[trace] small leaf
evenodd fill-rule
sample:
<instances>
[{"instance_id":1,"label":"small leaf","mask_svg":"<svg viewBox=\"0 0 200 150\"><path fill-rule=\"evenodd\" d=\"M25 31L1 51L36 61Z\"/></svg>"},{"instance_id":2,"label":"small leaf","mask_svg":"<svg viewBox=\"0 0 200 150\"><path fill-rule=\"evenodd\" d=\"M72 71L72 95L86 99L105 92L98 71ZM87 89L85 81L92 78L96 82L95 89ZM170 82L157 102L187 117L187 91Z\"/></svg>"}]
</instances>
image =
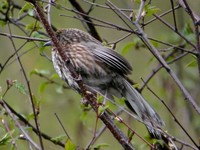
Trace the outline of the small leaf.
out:
<instances>
[{"instance_id":1,"label":"small leaf","mask_svg":"<svg viewBox=\"0 0 200 150\"><path fill-rule=\"evenodd\" d=\"M98 108L98 115L104 114L103 113L107 108L109 108L109 105L104 106L100 105Z\"/></svg>"},{"instance_id":2,"label":"small leaf","mask_svg":"<svg viewBox=\"0 0 200 150\"><path fill-rule=\"evenodd\" d=\"M8 1L7 0L3 0L2 2L1 0L0 7L1 12L2 11L8 8Z\"/></svg>"},{"instance_id":3,"label":"small leaf","mask_svg":"<svg viewBox=\"0 0 200 150\"><path fill-rule=\"evenodd\" d=\"M153 56L149 59L148 64L149 65L157 59Z\"/></svg>"},{"instance_id":4,"label":"small leaf","mask_svg":"<svg viewBox=\"0 0 200 150\"><path fill-rule=\"evenodd\" d=\"M194 41L195 39L195 35L193 30L189 23L186 23L183 29L182 34L186 36L188 40L189 39L190 41Z\"/></svg>"},{"instance_id":5,"label":"small leaf","mask_svg":"<svg viewBox=\"0 0 200 150\"><path fill-rule=\"evenodd\" d=\"M0 26L3 27L7 24L6 21L2 20L0 20Z\"/></svg>"},{"instance_id":6,"label":"small leaf","mask_svg":"<svg viewBox=\"0 0 200 150\"><path fill-rule=\"evenodd\" d=\"M88 118L89 120L88 116L88 112L87 111L82 111L84 112L80 115L80 119L84 124L87 120Z\"/></svg>"},{"instance_id":7,"label":"small leaf","mask_svg":"<svg viewBox=\"0 0 200 150\"><path fill-rule=\"evenodd\" d=\"M186 23L183 29L182 33L185 35L194 34L193 30L190 25L189 23Z\"/></svg>"},{"instance_id":8,"label":"small leaf","mask_svg":"<svg viewBox=\"0 0 200 150\"><path fill-rule=\"evenodd\" d=\"M193 60L191 61L187 64L186 64L185 68L192 67L196 67L197 65L197 60Z\"/></svg>"},{"instance_id":9,"label":"small leaf","mask_svg":"<svg viewBox=\"0 0 200 150\"><path fill-rule=\"evenodd\" d=\"M103 147L109 147L109 144L105 143L101 143L97 145L96 145L93 147L91 148L95 150L99 150Z\"/></svg>"},{"instance_id":10,"label":"small leaf","mask_svg":"<svg viewBox=\"0 0 200 150\"><path fill-rule=\"evenodd\" d=\"M30 10L33 10L33 7L30 3L26 2L25 4L19 12L18 14L18 18L21 14L22 15L23 12L26 12Z\"/></svg>"},{"instance_id":11,"label":"small leaf","mask_svg":"<svg viewBox=\"0 0 200 150\"><path fill-rule=\"evenodd\" d=\"M59 79L60 78L58 74L56 73L55 73L51 75L50 79Z\"/></svg>"},{"instance_id":12,"label":"small leaf","mask_svg":"<svg viewBox=\"0 0 200 150\"><path fill-rule=\"evenodd\" d=\"M10 133L6 133L0 140L0 146L5 145L8 143L12 142L10 141L12 140L10 135L15 131L13 129Z\"/></svg>"},{"instance_id":13,"label":"small leaf","mask_svg":"<svg viewBox=\"0 0 200 150\"><path fill-rule=\"evenodd\" d=\"M28 12L29 16L34 16L35 12L33 9L29 9Z\"/></svg>"},{"instance_id":14,"label":"small leaf","mask_svg":"<svg viewBox=\"0 0 200 150\"><path fill-rule=\"evenodd\" d=\"M45 89L49 83L50 82L42 82L44 83L40 84L39 91L41 93L43 93Z\"/></svg>"},{"instance_id":15,"label":"small leaf","mask_svg":"<svg viewBox=\"0 0 200 150\"><path fill-rule=\"evenodd\" d=\"M66 140L67 136L65 135L60 135L58 136L50 139L56 142L61 142L62 140Z\"/></svg>"},{"instance_id":16,"label":"small leaf","mask_svg":"<svg viewBox=\"0 0 200 150\"><path fill-rule=\"evenodd\" d=\"M132 48L134 48L135 44L134 42L131 42L127 44L126 45L122 50L121 54L123 55L127 54L130 50Z\"/></svg>"},{"instance_id":17,"label":"small leaf","mask_svg":"<svg viewBox=\"0 0 200 150\"><path fill-rule=\"evenodd\" d=\"M132 42L129 43L123 48L121 53L123 54L121 55L124 55L128 53L129 51L129 50L133 49L137 49L136 50L142 47L144 47L144 45L139 38L135 38Z\"/></svg>"},{"instance_id":18,"label":"small leaf","mask_svg":"<svg viewBox=\"0 0 200 150\"><path fill-rule=\"evenodd\" d=\"M138 83L136 84L134 84L133 87L135 88L139 88L140 84Z\"/></svg>"},{"instance_id":19,"label":"small leaf","mask_svg":"<svg viewBox=\"0 0 200 150\"><path fill-rule=\"evenodd\" d=\"M40 107L41 100L36 98L36 96L34 95L32 95L34 105L36 110L39 111Z\"/></svg>"},{"instance_id":20,"label":"small leaf","mask_svg":"<svg viewBox=\"0 0 200 150\"><path fill-rule=\"evenodd\" d=\"M160 12L160 9L154 6L152 6L148 4L149 5L145 5L144 9L144 13L142 13L146 15L144 16L150 16L158 12L159 10Z\"/></svg>"},{"instance_id":21,"label":"small leaf","mask_svg":"<svg viewBox=\"0 0 200 150\"><path fill-rule=\"evenodd\" d=\"M14 80L13 83L14 87L21 93L25 95L27 95L27 90L24 85L16 80Z\"/></svg>"},{"instance_id":22,"label":"small leaf","mask_svg":"<svg viewBox=\"0 0 200 150\"><path fill-rule=\"evenodd\" d=\"M44 36L38 32L36 31L35 30L32 34L32 37L39 38L44 38ZM44 46L43 45L43 47L44 47Z\"/></svg>"},{"instance_id":23,"label":"small leaf","mask_svg":"<svg viewBox=\"0 0 200 150\"><path fill-rule=\"evenodd\" d=\"M129 129L128 129L127 133L128 132L127 134L129 139L133 137L135 133Z\"/></svg>"},{"instance_id":24,"label":"small leaf","mask_svg":"<svg viewBox=\"0 0 200 150\"><path fill-rule=\"evenodd\" d=\"M68 139L65 145L65 150L76 150L76 148L75 143L74 145L70 139Z\"/></svg>"},{"instance_id":25,"label":"small leaf","mask_svg":"<svg viewBox=\"0 0 200 150\"><path fill-rule=\"evenodd\" d=\"M49 70L41 70L36 69L32 70L29 74L30 74L30 76L34 74L38 74L37 75L39 74L44 75L49 75L50 74Z\"/></svg>"},{"instance_id":26,"label":"small leaf","mask_svg":"<svg viewBox=\"0 0 200 150\"><path fill-rule=\"evenodd\" d=\"M26 117L27 120L29 121L33 119L34 119L34 114L32 113L27 116Z\"/></svg>"},{"instance_id":27,"label":"small leaf","mask_svg":"<svg viewBox=\"0 0 200 150\"><path fill-rule=\"evenodd\" d=\"M97 102L99 103L103 103L104 99L104 97L102 95L98 94L97 97Z\"/></svg>"},{"instance_id":28,"label":"small leaf","mask_svg":"<svg viewBox=\"0 0 200 150\"><path fill-rule=\"evenodd\" d=\"M34 23L36 22L28 24L26 26L26 30L31 31L37 31L41 29L42 29L42 27L39 22Z\"/></svg>"},{"instance_id":29,"label":"small leaf","mask_svg":"<svg viewBox=\"0 0 200 150\"><path fill-rule=\"evenodd\" d=\"M63 86L61 86L63 85L59 86L56 88L56 92L60 94L63 94Z\"/></svg>"},{"instance_id":30,"label":"small leaf","mask_svg":"<svg viewBox=\"0 0 200 150\"><path fill-rule=\"evenodd\" d=\"M135 0L136 3L139 4L141 3L141 0Z\"/></svg>"},{"instance_id":31,"label":"small leaf","mask_svg":"<svg viewBox=\"0 0 200 150\"><path fill-rule=\"evenodd\" d=\"M145 139L151 144L155 145L157 143L163 147L164 147L164 143L165 144L163 140L161 140L153 138L148 134L146 137L145 135Z\"/></svg>"}]
</instances>

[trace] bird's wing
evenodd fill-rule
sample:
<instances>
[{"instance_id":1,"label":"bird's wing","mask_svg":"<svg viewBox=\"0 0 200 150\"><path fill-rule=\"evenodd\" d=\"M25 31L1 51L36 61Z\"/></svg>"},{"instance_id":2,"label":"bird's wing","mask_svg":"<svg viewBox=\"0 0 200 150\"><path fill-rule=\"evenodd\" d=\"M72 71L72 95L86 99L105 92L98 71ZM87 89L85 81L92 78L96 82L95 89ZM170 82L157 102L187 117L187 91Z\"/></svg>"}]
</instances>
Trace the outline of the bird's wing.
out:
<instances>
[{"instance_id":1,"label":"bird's wing","mask_svg":"<svg viewBox=\"0 0 200 150\"><path fill-rule=\"evenodd\" d=\"M131 65L128 62L128 61L119 54L113 50L98 44L99 45L92 45L92 47L90 47L91 50L94 56L100 61L104 63L109 66L116 71L121 74L126 74L124 75L131 73L132 69Z\"/></svg>"}]
</instances>

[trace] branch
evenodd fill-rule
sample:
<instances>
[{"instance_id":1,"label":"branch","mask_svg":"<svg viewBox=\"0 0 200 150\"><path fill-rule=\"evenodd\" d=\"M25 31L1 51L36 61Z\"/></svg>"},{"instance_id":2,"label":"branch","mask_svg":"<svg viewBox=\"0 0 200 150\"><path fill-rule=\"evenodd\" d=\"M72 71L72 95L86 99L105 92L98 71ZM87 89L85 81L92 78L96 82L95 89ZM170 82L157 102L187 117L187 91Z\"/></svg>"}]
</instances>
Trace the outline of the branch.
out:
<instances>
[{"instance_id":1,"label":"branch","mask_svg":"<svg viewBox=\"0 0 200 150\"><path fill-rule=\"evenodd\" d=\"M14 121L16 125L21 131L25 137L27 141L29 141L37 150L41 150L41 149L30 137L22 127L13 114L10 110L5 101L3 100L1 100L0 103L5 109L8 114L12 119ZM38 133L38 130L35 131Z\"/></svg>"},{"instance_id":2,"label":"branch","mask_svg":"<svg viewBox=\"0 0 200 150\"><path fill-rule=\"evenodd\" d=\"M34 5L35 8L38 16L40 20L43 24L48 34L57 50L63 60L64 61L68 60L67 56L64 53L64 51L60 45L57 39L55 34L49 24L42 9L36 0L26 0L29 2ZM113 135L124 148L124 149L129 150L133 150L134 148L128 141L128 139L120 129L116 126L107 112L105 110L99 117L104 123L111 132ZM97 103L95 95L86 90L82 82L82 80L79 80L78 76L73 67L69 64L67 66L70 71L71 75L75 78L73 79L77 79L77 82L81 90L81 92L83 96L88 102L96 113L98 114L98 103Z\"/></svg>"},{"instance_id":3,"label":"branch","mask_svg":"<svg viewBox=\"0 0 200 150\"><path fill-rule=\"evenodd\" d=\"M8 109L5 110L8 110L13 113L13 114L19 118L19 120L32 129L33 131L34 132L38 135L37 129L31 124L21 115L14 110L5 100L1 100L0 103L2 106L3 107ZM56 145L58 145L64 148L65 146L63 143L58 141L52 140L53 138L46 134L42 132L41 131L41 136L45 139L49 141L50 141Z\"/></svg>"},{"instance_id":4,"label":"branch","mask_svg":"<svg viewBox=\"0 0 200 150\"><path fill-rule=\"evenodd\" d=\"M41 146L41 150L44 150L44 147L42 139L39 125L38 121L38 117L36 111L33 98L31 88L30 83L27 76L21 61L20 58L20 56L18 55L16 47L14 42L11 36L10 39L13 46L14 50L16 54L17 59L19 63L20 67L22 71L22 73L26 82L28 89L30 100L32 108L33 113L34 115L34 119L38 134L39 138L40 146ZM8 25L10 34L11 34L11 30L9 24Z\"/></svg>"},{"instance_id":5,"label":"branch","mask_svg":"<svg viewBox=\"0 0 200 150\"><path fill-rule=\"evenodd\" d=\"M200 17L194 13L190 7L189 6L186 0L180 0L178 1L179 3L190 16L193 22L193 23L195 30L196 46L196 50L198 54L197 57L198 68L199 76L200 78L200 42L199 33L199 29Z\"/></svg>"},{"instance_id":6,"label":"branch","mask_svg":"<svg viewBox=\"0 0 200 150\"><path fill-rule=\"evenodd\" d=\"M86 22L89 29L90 34L95 38L100 41L102 41L102 40L98 33L97 33L96 29L93 24L92 20L88 17L86 13L79 4L79 3L76 2L76 0L69 0L73 7L82 14L86 14L84 15L80 15L84 18L83 19L87 21L88 22ZM89 22L91 23L88 23Z\"/></svg>"},{"instance_id":7,"label":"branch","mask_svg":"<svg viewBox=\"0 0 200 150\"><path fill-rule=\"evenodd\" d=\"M195 101L190 94L183 85L180 81L176 75L167 63L159 53L157 50L151 43L148 39L146 35L143 30L138 23L132 21L125 13L120 10L113 4L109 1L107 0L107 3L106 3L118 16L119 14L123 16L131 23L135 26L137 30L141 35L139 36L140 38L144 43L150 51L165 69L168 73L173 79L184 95L185 96L185 100L189 102L191 104L198 114L200 114L200 109L198 105L197 105ZM195 47L191 42L184 38L185 40L193 46ZM180 34L179 34L180 36L182 35Z\"/></svg>"}]
</instances>

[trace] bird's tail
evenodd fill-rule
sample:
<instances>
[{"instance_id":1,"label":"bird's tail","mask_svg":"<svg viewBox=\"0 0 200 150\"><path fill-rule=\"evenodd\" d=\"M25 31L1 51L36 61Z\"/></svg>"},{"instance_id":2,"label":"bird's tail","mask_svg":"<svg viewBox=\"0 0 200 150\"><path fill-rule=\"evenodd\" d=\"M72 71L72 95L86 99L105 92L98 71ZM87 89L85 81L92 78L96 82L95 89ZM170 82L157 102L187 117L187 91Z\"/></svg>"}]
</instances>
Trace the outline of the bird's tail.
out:
<instances>
[{"instance_id":1,"label":"bird's tail","mask_svg":"<svg viewBox=\"0 0 200 150\"><path fill-rule=\"evenodd\" d=\"M148 130L153 137L156 138L161 138L161 133L157 130L155 129L159 129L157 128L164 125L164 124L163 120L160 117L152 107L147 102L137 90L133 88L131 84L125 79L123 77L123 81L125 89L123 95L123 97L125 97L127 101L134 111L142 121L144 121Z\"/></svg>"}]
</instances>

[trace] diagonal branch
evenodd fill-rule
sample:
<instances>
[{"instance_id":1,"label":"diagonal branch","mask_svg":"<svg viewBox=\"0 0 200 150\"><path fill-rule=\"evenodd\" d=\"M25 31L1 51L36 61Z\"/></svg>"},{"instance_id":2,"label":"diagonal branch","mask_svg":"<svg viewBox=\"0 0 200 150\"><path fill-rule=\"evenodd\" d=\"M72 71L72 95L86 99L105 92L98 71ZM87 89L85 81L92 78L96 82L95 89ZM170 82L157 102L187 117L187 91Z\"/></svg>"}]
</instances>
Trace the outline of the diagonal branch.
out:
<instances>
[{"instance_id":1,"label":"diagonal branch","mask_svg":"<svg viewBox=\"0 0 200 150\"><path fill-rule=\"evenodd\" d=\"M113 135L123 147L124 149L128 150L132 150L135 148L129 142L127 137L124 134L114 123L112 119L106 111L99 116L99 117L104 123L111 132ZM68 59L64 53L64 52L57 39L55 34L49 24L42 9L36 0L26 0L29 2L34 5L35 8L38 16L41 22L43 23L44 27L46 30L54 45L57 49L61 57L64 61L68 60ZM70 64L67 66L70 71L71 74L76 80L77 78L77 82L81 90L82 95L88 102L92 107L94 111L98 114L98 103L97 103L95 95L86 90L82 82L83 81L79 79L77 74L72 66Z\"/></svg>"},{"instance_id":2,"label":"diagonal branch","mask_svg":"<svg viewBox=\"0 0 200 150\"><path fill-rule=\"evenodd\" d=\"M159 53L158 51L151 43L148 39L146 35L141 27L138 23L134 22L123 12L119 9L113 4L108 0L106 4L118 15L122 15L123 16L136 27L137 31L141 34L140 37L140 38L144 43L150 51L165 69L168 73L173 79L177 85L184 95L185 96L185 100L189 102L197 112L199 115L200 113L200 109L198 105L197 105L195 101L187 90L180 81L174 72L163 58Z\"/></svg>"},{"instance_id":3,"label":"diagonal branch","mask_svg":"<svg viewBox=\"0 0 200 150\"><path fill-rule=\"evenodd\" d=\"M88 21L86 22L90 32L93 37L100 41L102 41L101 37L99 35L96 30L96 29L93 24L91 18L90 20L90 16L89 18L86 13L79 4L79 3L76 2L76 0L69 0L70 2L77 11L79 11L81 14L79 14L82 16L84 20ZM81 15L82 14L83 14L85 15ZM88 23L89 22L91 23Z\"/></svg>"}]
</instances>

